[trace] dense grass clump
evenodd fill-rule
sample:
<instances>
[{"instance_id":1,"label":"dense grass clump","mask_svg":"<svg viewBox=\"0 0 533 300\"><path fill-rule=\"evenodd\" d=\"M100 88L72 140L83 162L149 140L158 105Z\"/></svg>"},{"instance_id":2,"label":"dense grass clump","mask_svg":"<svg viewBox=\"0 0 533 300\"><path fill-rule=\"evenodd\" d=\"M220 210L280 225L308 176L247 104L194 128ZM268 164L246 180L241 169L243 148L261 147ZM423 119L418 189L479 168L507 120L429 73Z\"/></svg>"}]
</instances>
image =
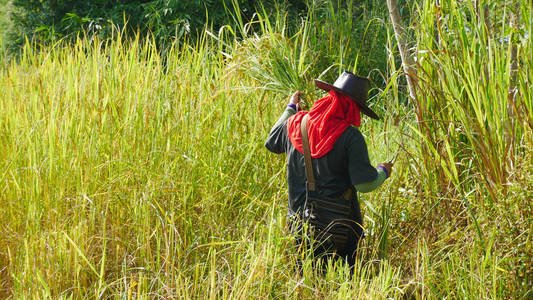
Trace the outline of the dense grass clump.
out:
<instances>
[{"instance_id":1,"label":"dense grass clump","mask_svg":"<svg viewBox=\"0 0 533 300\"><path fill-rule=\"evenodd\" d=\"M390 159L400 150L393 176L380 190L360 197L365 219L365 235L353 277L343 263L330 264L324 274L316 274L306 253L297 254L285 227L286 197L284 157L267 153L262 143L282 110L292 89L306 89L308 105L320 95L309 80L316 77L331 78L344 68L375 76L359 59L357 45L339 37L345 53L313 36L323 34L311 12L297 32L284 31L285 18L258 14L251 24L228 26L216 33L208 30L196 41L180 40L162 57L153 39L125 38L118 32L113 40L81 37L72 43L39 48L27 43L18 61L3 62L0 80L0 297L20 298L318 298L492 298L527 298L531 291L531 204L533 177L531 82L531 37L515 37L510 44L498 43L500 36L483 37L483 28L464 24L469 18L457 7L442 7L447 23L438 40L434 42L435 8L429 1L411 9L420 21L412 30L418 46L419 85L417 99L405 103L397 69L394 40L388 38L381 77L384 85L376 84L372 104L385 119L380 123L364 119L362 128L374 163ZM522 1L520 27L531 34L531 7ZM519 55L515 80L506 79L514 62L505 56L515 45ZM332 66L327 72L314 65L329 52ZM477 89L480 76L495 81ZM303 273L295 271L297 259L303 260ZM382 20L384 35L391 36L391 28ZM324 18L321 22L331 24L337 20ZM508 98L511 86L514 98Z\"/></svg>"}]
</instances>

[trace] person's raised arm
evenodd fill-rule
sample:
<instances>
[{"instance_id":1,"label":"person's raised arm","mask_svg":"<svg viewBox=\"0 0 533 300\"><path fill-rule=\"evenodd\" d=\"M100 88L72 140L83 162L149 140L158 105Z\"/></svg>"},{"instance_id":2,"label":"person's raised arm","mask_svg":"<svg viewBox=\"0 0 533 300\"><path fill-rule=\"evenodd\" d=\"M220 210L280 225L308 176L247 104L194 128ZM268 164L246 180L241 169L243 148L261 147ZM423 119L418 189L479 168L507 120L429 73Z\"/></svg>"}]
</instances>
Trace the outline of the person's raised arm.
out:
<instances>
[{"instance_id":1,"label":"person's raised arm","mask_svg":"<svg viewBox=\"0 0 533 300\"><path fill-rule=\"evenodd\" d=\"M278 126L282 123L286 121L287 119L293 115L299 110L299 107L300 95L304 93L301 91L296 91L290 98L289 103L284 111L278 120L274 125L272 129L276 128Z\"/></svg>"},{"instance_id":2,"label":"person's raised arm","mask_svg":"<svg viewBox=\"0 0 533 300\"><path fill-rule=\"evenodd\" d=\"M275 124L271 129L268 137L265 143L265 147L271 152L279 154L286 151L288 142L287 130L286 126L284 126L287 119L296 113L299 107L297 106L300 100L299 96L303 93L300 91L296 91L291 97L289 103L284 111L278 120Z\"/></svg>"}]
</instances>

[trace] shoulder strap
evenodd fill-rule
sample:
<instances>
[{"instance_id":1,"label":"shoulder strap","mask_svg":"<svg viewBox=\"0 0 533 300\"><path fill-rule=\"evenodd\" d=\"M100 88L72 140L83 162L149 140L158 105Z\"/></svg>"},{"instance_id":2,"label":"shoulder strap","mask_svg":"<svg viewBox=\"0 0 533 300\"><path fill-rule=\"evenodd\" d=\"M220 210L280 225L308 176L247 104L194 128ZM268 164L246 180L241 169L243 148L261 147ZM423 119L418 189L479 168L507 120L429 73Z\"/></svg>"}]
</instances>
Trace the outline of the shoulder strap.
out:
<instances>
[{"instance_id":1,"label":"shoulder strap","mask_svg":"<svg viewBox=\"0 0 533 300\"><path fill-rule=\"evenodd\" d=\"M304 154L304 161L306 172L307 182L308 186L307 187L310 191L314 191L316 189L314 173L313 173L311 156L310 151L308 136L307 127L307 123L309 118L309 114L306 114L303 118L301 126L301 131Z\"/></svg>"}]
</instances>

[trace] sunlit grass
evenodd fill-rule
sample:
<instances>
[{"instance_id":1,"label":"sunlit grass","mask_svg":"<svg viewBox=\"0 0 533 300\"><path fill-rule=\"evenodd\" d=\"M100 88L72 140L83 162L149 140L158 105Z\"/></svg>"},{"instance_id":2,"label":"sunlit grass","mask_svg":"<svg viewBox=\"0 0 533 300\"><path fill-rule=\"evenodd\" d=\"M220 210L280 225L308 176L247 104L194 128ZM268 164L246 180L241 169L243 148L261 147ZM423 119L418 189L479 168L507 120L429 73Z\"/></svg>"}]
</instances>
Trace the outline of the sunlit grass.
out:
<instances>
[{"instance_id":1,"label":"sunlit grass","mask_svg":"<svg viewBox=\"0 0 533 300\"><path fill-rule=\"evenodd\" d=\"M327 46L305 46L319 42L305 35L313 30L308 23L290 36L279 31L284 18L271 19L258 15L261 32L237 40L236 29L202 35L197 42L176 43L164 60L150 39L116 37L113 41L83 38L70 45L59 45L38 50L28 44L19 60L4 64L0 78L0 289L0 297L27 298L122 298L364 298L398 298L404 295L420 298L499 298L524 296L528 289L531 207L526 204L533 190L530 116L514 121L514 144L506 151L510 116L502 98L506 85L483 91L475 88L475 67L482 61L499 77L508 64L501 58L508 49L493 44L495 53L473 53L466 44L447 55L426 54L439 64L420 63L428 75L420 92L428 113L425 127L415 123L412 107L402 104L393 40L388 39L388 69L382 71L386 86L373 101L384 120L378 123L365 118L362 126L374 164L389 159L400 150L393 178L378 191L361 196L366 231L353 278L343 264L330 265L324 274L315 274L308 256L296 252L285 228L286 199L285 158L268 153L262 144L294 88L305 88L310 98L319 95L308 79L321 74L308 64L316 62L312 52ZM531 116L531 95L525 80L531 81L531 57L523 56L518 77L521 113ZM507 151L514 151L513 161L493 171L491 163ZM357 67L355 61L341 62L339 58L332 70ZM521 53L532 53L530 40L521 45ZM496 126L478 127L477 116ZM303 258L303 275L295 269L298 257ZM509 175L487 185L485 180L505 173ZM284 86L284 69L293 80ZM429 13L431 6L423 6L419 13ZM485 143L496 147L483 152ZM531 19L524 23L531 33ZM524 7L527 17L531 8Z\"/></svg>"}]
</instances>

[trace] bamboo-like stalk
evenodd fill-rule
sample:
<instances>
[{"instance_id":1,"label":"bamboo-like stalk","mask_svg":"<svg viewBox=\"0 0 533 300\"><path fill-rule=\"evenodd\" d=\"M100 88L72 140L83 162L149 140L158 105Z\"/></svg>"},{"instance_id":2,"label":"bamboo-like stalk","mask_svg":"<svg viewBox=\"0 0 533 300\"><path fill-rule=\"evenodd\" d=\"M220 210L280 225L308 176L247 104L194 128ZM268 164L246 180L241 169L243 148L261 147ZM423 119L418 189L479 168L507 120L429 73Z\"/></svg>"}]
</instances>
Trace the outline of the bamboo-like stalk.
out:
<instances>
[{"instance_id":1,"label":"bamboo-like stalk","mask_svg":"<svg viewBox=\"0 0 533 300\"><path fill-rule=\"evenodd\" d=\"M397 41L402 63L403 69L407 76L407 80L410 98L414 101L417 101L416 86L417 88L417 73L415 64L410 52L407 46L406 35L405 31L403 27L396 0L387 0L387 4L391 21L392 22L395 35Z\"/></svg>"},{"instance_id":2,"label":"bamboo-like stalk","mask_svg":"<svg viewBox=\"0 0 533 300\"><path fill-rule=\"evenodd\" d=\"M490 35L491 28L490 25L490 21L489 16L490 18L489 9L489 5L486 3L480 4L480 0L474 0L474 6L476 18L476 22L480 23L481 19L481 7L483 10L483 19L487 35Z\"/></svg>"},{"instance_id":3,"label":"bamboo-like stalk","mask_svg":"<svg viewBox=\"0 0 533 300\"><path fill-rule=\"evenodd\" d=\"M517 45L520 14L520 2L516 1L514 12L511 12L511 16L509 24L511 31L509 42L511 46L510 53L509 78L510 76L507 96L508 100L507 108L510 121L506 135L507 135L508 150L507 151L510 157L510 161L514 161L515 145L516 140L515 133L515 119L520 118L521 113L516 104L516 97L518 93L517 85L516 81L518 68Z\"/></svg>"},{"instance_id":4,"label":"bamboo-like stalk","mask_svg":"<svg viewBox=\"0 0 533 300\"><path fill-rule=\"evenodd\" d=\"M511 17L509 25L512 31L509 41L511 45L510 62L509 69L510 79L509 90L508 95L509 93L509 99L514 103L516 95L516 74L518 69L517 48L517 43L514 39L518 39L517 35L520 17L520 2L517 0L514 9L515 11L511 13Z\"/></svg>"}]
</instances>

